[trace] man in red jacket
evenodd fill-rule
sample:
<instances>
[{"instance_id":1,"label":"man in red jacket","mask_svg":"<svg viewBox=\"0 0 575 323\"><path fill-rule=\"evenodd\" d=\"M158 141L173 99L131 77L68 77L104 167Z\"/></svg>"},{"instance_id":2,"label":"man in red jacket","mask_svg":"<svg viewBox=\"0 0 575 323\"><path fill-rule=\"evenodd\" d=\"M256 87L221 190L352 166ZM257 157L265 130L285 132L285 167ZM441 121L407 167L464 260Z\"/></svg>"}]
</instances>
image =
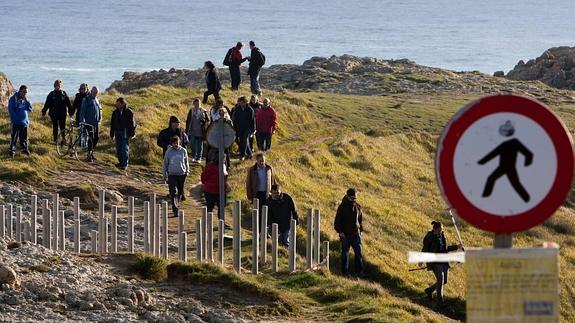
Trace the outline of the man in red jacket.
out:
<instances>
[{"instance_id":1,"label":"man in red jacket","mask_svg":"<svg viewBox=\"0 0 575 323\"><path fill-rule=\"evenodd\" d=\"M275 132L278 126L277 120L277 116L276 112L271 105L271 101L268 97L263 100L263 104L262 108L256 111L256 136L257 144L259 151L265 152L271 149L272 136Z\"/></svg>"},{"instance_id":2,"label":"man in red jacket","mask_svg":"<svg viewBox=\"0 0 575 323\"><path fill-rule=\"evenodd\" d=\"M237 91L241 82L241 78L240 67L243 62L248 59L243 57L242 56L241 50L244 46L242 42L238 42L235 47L230 48L229 62L228 60L231 82L231 88L233 91Z\"/></svg>"}]
</instances>

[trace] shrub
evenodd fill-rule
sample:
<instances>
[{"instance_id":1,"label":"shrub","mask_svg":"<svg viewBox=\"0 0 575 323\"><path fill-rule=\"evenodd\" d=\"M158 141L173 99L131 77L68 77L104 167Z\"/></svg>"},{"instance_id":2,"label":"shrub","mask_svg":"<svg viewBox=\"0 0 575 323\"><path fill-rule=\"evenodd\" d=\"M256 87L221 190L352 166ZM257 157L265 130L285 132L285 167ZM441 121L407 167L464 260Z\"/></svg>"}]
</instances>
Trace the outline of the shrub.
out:
<instances>
[{"instance_id":1,"label":"shrub","mask_svg":"<svg viewBox=\"0 0 575 323\"><path fill-rule=\"evenodd\" d=\"M137 260L130 268L133 272L145 279L149 279L153 280L157 282L165 280L167 276L166 267L167 266L166 261L160 258L139 254Z\"/></svg>"}]
</instances>

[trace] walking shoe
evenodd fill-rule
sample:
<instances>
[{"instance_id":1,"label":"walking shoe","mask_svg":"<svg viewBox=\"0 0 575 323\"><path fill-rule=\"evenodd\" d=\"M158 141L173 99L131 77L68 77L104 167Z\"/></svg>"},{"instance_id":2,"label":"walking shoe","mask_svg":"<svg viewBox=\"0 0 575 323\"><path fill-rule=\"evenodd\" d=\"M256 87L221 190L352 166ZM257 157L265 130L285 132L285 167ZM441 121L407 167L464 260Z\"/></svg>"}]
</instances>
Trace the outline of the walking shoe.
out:
<instances>
[{"instance_id":1,"label":"walking shoe","mask_svg":"<svg viewBox=\"0 0 575 323\"><path fill-rule=\"evenodd\" d=\"M433 289L432 289L429 287L425 289L425 292L429 300L432 300L433 298Z\"/></svg>"},{"instance_id":2,"label":"walking shoe","mask_svg":"<svg viewBox=\"0 0 575 323\"><path fill-rule=\"evenodd\" d=\"M23 153L24 154L28 156L30 155L30 151L28 150L24 150L22 151Z\"/></svg>"},{"instance_id":3,"label":"walking shoe","mask_svg":"<svg viewBox=\"0 0 575 323\"><path fill-rule=\"evenodd\" d=\"M182 195L180 199L180 201L185 201L186 199L185 195Z\"/></svg>"}]
</instances>

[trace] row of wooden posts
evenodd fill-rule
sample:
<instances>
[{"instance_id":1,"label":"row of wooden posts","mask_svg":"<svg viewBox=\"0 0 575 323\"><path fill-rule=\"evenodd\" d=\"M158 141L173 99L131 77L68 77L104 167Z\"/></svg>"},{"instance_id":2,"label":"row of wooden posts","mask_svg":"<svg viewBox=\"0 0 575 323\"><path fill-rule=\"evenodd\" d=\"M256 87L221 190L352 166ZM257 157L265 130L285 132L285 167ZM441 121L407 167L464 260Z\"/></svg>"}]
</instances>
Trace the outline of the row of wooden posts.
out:
<instances>
[{"instance_id":1,"label":"row of wooden posts","mask_svg":"<svg viewBox=\"0 0 575 323\"><path fill-rule=\"evenodd\" d=\"M168 203L164 201L158 203L156 194L153 194L150 201L143 201L143 253L168 259L169 252L168 215ZM19 241L29 241L35 245L38 241L38 199L36 195L31 195L31 208L29 220L25 220L21 205L17 206L15 218L12 204L0 205L0 237L8 237ZM224 236L225 224L223 219L217 220L217 256L214 262L214 254L214 212L207 213L207 207L201 208L202 217L195 222L196 245L196 260L202 262L224 264ZM118 253L118 206L112 205L110 220L105 214L105 191L100 189L98 208L98 230L91 230L91 252L96 254ZM42 237L43 247L54 250L66 250L64 211L60 209L59 193L53 194L52 208L49 207L49 200L43 199L41 209L43 222ZM323 255L320 255L320 211L311 209L307 211L306 270L323 267L329 270L329 241L323 241ZM259 273L259 264L267 264L268 217L268 207L263 205L261 220L259 213L259 201L255 198L252 213L252 273ZM241 272L241 201L235 201L232 209L233 235L232 239L233 267L236 272ZM184 211L180 210L178 216L177 240L178 244L178 260L188 261L188 242ZM73 251L80 254L80 199L76 196L73 200L73 234ZM134 197L128 197L127 229L127 253L134 253ZM296 220L292 219L289 234L288 271L292 272L296 271ZM271 254L271 272L278 272L278 239L279 235L277 223L272 223L271 228L272 249Z\"/></svg>"}]
</instances>

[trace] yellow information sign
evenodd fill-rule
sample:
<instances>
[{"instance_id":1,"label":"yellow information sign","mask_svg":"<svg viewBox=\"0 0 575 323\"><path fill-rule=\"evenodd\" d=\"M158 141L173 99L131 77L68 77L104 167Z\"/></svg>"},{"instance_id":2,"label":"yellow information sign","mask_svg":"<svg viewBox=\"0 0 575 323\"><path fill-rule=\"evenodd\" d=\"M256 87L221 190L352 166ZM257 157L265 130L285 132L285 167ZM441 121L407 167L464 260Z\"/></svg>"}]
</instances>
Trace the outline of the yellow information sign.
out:
<instances>
[{"instance_id":1,"label":"yellow information sign","mask_svg":"<svg viewBox=\"0 0 575 323\"><path fill-rule=\"evenodd\" d=\"M533 249L498 249L470 250L466 251L465 264L467 279L466 309L468 322L559 322L560 312L559 285L559 248L535 248Z\"/></svg>"}]
</instances>

